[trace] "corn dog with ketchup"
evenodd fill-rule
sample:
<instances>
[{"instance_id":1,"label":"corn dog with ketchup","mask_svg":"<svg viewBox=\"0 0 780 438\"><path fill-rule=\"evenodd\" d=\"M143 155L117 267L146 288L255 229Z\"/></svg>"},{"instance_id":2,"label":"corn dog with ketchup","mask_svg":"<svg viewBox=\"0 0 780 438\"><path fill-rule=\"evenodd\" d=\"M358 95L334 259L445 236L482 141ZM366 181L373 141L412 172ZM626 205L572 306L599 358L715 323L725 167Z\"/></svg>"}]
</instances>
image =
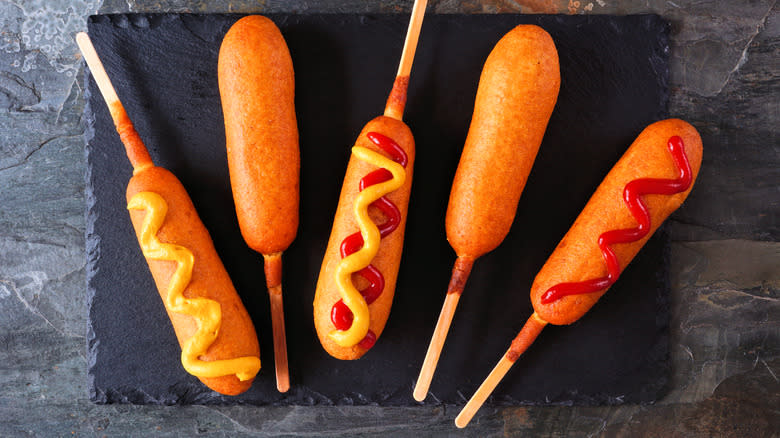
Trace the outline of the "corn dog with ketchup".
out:
<instances>
[{"instance_id":1,"label":"corn dog with ketchup","mask_svg":"<svg viewBox=\"0 0 780 438\"><path fill-rule=\"evenodd\" d=\"M517 206L557 99L560 83L558 55L553 41L549 34L539 27L532 25L519 25L504 36L496 45L488 57L481 75L471 124L452 187L446 217L447 238L457 255L444 304L420 373L413 395L417 401L425 400L456 307L475 260L496 248L507 235L515 216Z\"/></svg>"},{"instance_id":2,"label":"corn dog with ketchup","mask_svg":"<svg viewBox=\"0 0 780 438\"><path fill-rule=\"evenodd\" d=\"M289 390L289 378L281 283L282 255L295 238L298 225L299 179L300 161L297 124L294 106L294 77L292 61L285 41L280 31L270 19L260 16L247 16L237 21L226 34L221 45L218 64L218 78L225 123L227 153L231 183L240 229L245 240L250 247L263 255L266 279L271 305L277 387L281 393Z\"/></svg>"},{"instance_id":3,"label":"corn dog with ketchup","mask_svg":"<svg viewBox=\"0 0 780 438\"><path fill-rule=\"evenodd\" d=\"M148 152L128 117L87 35L79 32L76 40L108 106L118 132L134 170L127 187L128 210L139 242L182 349L181 360L186 371L197 377L209 388L226 395L236 395L248 390L260 367L259 346L254 327L214 247L208 232L199 218L191 200L181 183L171 172L154 165Z\"/></svg>"},{"instance_id":4,"label":"corn dog with ketchup","mask_svg":"<svg viewBox=\"0 0 780 438\"><path fill-rule=\"evenodd\" d=\"M333 357L344 360L357 359L370 349L382 333L390 311L401 257L415 154L415 144L411 131L402 120L411 67L427 0L416 0L413 9L398 72L386 105L384 114L372 120L363 128L352 149L331 233L317 284L314 305L314 322L318 337L325 350Z\"/></svg>"},{"instance_id":5,"label":"corn dog with ketchup","mask_svg":"<svg viewBox=\"0 0 780 438\"><path fill-rule=\"evenodd\" d=\"M638 137L601 183L571 227L537 275L531 289L531 298L534 311L507 351L455 420L457 427L465 427L512 365L532 343L547 323L559 325L572 323L581 318L616 281L621 273L666 218L681 205L688 195L699 171L702 157L702 145L700 136L694 127L680 119L669 119L651 124Z\"/></svg>"}]
</instances>

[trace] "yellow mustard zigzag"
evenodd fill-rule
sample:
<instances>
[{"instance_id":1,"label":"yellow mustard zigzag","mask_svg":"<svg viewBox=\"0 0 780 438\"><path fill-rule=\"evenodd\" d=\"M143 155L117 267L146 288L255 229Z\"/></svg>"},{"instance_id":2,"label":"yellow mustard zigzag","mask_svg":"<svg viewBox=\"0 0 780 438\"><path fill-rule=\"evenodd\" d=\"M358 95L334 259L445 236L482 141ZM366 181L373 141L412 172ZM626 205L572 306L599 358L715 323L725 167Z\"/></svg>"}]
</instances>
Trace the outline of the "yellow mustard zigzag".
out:
<instances>
[{"instance_id":1,"label":"yellow mustard zigzag","mask_svg":"<svg viewBox=\"0 0 780 438\"><path fill-rule=\"evenodd\" d=\"M168 204L159 194L152 192L139 192L130 199L127 208L147 211L143 221L139 240L144 256L149 259L171 261L177 262L177 268L169 281L165 304L170 311L191 316L196 320L197 332L182 344L181 362L186 371L194 376L208 378L235 374L242 381L252 379L260 369L260 358L251 356L211 361L203 361L198 358L204 354L216 339L221 325L221 307L218 302L205 298L186 298L183 293L191 280L194 263L194 255L189 249L179 245L163 243L158 239L157 234L163 223L168 211Z\"/></svg>"},{"instance_id":2,"label":"yellow mustard zigzag","mask_svg":"<svg viewBox=\"0 0 780 438\"><path fill-rule=\"evenodd\" d=\"M383 196L400 188L405 183L406 173L404 167L379 153L367 148L356 146L352 148L352 154L362 160L381 168L385 168L391 172L392 178L384 182L367 187L359 193L354 203L354 212L364 243L361 249L341 260L335 269L335 278L343 303L352 311L353 319L351 327L345 331L337 330L332 331L329 335L339 346L350 347L360 342L367 334L370 322L368 306L363 297L352 282L352 274L363 269L368 266L377 254L381 238L379 229L370 219L368 212L369 205Z\"/></svg>"}]
</instances>

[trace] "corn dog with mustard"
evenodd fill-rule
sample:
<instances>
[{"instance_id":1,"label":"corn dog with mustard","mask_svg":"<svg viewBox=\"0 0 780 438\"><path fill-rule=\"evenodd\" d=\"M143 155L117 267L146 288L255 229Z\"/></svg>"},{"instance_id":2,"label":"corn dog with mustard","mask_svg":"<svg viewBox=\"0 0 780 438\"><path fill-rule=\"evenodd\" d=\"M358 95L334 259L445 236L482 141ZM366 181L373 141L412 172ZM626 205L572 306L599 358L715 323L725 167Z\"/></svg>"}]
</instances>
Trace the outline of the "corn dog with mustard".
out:
<instances>
[{"instance_id":1,"label":"corn dog with mustard","mask_svg":"<svg viewBox=\"0 0 780 438\"><path fill-rule=\"evenodd\" d=\"M415 143L411 131L402 119L407 97L409 77L427 0L415 0L398 71L383 114L367 123L356 140L347 168L329 240L317 284L314 302L314 322L318 337L324 349L333 357L344 360L358 359L372 348L384 329L391 308L401 257L415 154Z\"/></svg>"},{"instance_id":2,"label":"corn dog with mustard","mask_svg":"<svg viewBox=\"0 0 780 438\"><path fill-rule=\"evenodd\" d=\"M259 345L253 324L236 291L214 247L208 231L200 220L189 196L179 180L170 172L155 165L124 109L86 33L81 32L75 37L107 105L134 171L126 191L128 211L139 243L182 349L181 360L184 369L215 391L228 395L236 395L248 390L260 368Z\"/></svg>"}]
</instances>

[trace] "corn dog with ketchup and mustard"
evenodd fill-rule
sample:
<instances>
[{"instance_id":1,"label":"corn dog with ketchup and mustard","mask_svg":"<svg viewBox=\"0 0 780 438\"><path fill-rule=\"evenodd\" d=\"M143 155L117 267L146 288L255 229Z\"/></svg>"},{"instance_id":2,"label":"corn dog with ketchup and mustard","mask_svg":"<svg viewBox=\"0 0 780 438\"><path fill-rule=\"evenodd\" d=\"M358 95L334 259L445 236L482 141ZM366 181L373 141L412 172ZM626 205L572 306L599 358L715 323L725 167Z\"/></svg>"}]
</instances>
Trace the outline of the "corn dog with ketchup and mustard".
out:
<instances>
[{"instance_id":1,"label":"corn dog with ketchup and mustard","mask_svg":"<svg viewBox=\"0 0 780 438\"><path fill-rule=\"evenodd\" d=\"M513 222L520 197L533 164L557 99L560 86L560 74L557 50L550 35L540 27L533 25L519 25L502 37L487 58L480 79L472 120L451 190L446 217L446 232L448 240L457 255L446 297L413 394L417 402L425 399L459 299L476 259L496 248L507 235Z\"/></svg>"},{"instance_id":2,"label":"corn dog with ketchup and mustard","mask_svg":"<svg viewBox=\"0 0 780 438\"><path fill-rule=\"evenodd\" d=\"M241 18L231 27L224 38L219 52L218 77L225 124L227 154L232 190L241 233L249 246L263 255L266 280L271 306L277 388L281 392L286 392L290 387L281 283L282 269L282 252L288 248L296 236L298 223L300 157L297 125L294 104L294 75L292 61L285 40L276 25L268 18L254 15Z\"/></svg>"},{"instance_id":3,"label":"corn dog with ketchup and mustard","mask_svg":"<svg viewBox=\"0 0 780 438\"><path fill-rule=\"evenodd\" d=\"M87 34L82 32L76 35L77 42L107 104L118 133L134 170L127 187L127 206L137 238L174 329L182 350L181 359L184 369L201 380L209 388L226 395L236 395L248 390L260 368L259 346L254 326L235 289L213 245L210 235L201 221L188 194L180 182L171 172L155 165L118 98Z\"/></svg>"},{"instance_id":4,"label":"corn dog with ketchup and mustard","mask_svg":"<svg viewBox=\"0 0 780 438\"><path fill-rule=\"evenodd\" d=\"M333 357L344 360L357 359L371 349L382 332L390 312L401 257L415 154L415 143L411 131L402 120L412 62L426 6L428 0L415 0L398 72L383 114L367 123L356 140L346 172L330 236L318 280L314 302L314 322L318 337L325 350Z\"/></svg>"},{"instance_id":5,"label":"corn dog with ketchup and mustard","mask_svg":"<svg viewBox=\"0 0 780 438\"><path fill-rule=\"evenodd\" d=\"M634 142L603 180L582 211L535 278L530 293L534 311L507 351L455 420L457 427L465 427L516 360L533 342L548 322L558 325L570 324L581 318L616 281L621 273L667 217L679 207L687 197L698 174L702 158L702 141L696 129L686 122L678 119L669 119L654 123L643 130Z\"/></svg>"}]
</instances>

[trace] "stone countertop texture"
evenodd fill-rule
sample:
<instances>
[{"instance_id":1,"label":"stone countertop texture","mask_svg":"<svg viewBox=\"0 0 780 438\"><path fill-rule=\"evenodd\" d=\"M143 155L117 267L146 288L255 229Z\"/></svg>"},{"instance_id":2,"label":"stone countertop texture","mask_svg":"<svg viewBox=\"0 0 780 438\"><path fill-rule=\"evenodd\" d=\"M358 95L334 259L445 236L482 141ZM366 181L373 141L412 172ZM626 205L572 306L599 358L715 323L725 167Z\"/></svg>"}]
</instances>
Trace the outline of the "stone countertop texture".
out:
<instances>
[{"instance_id":1,"label":"stone countertop texture","mask_svg":"<svg viewBox=\"0 0 780 438\"><path fill-rule=\"evenodd\" d=\"M668 393L654 405L484 407L465 431L456 431L453 422L458 406L424 406L408 408L350 407L255 407L94 405L89 399L86 360L85 233L83 92L78 79L84 66L72 36L85 28L88 15L99 13L156 12L226 13L316 12L409 13L412 0L233 1L37 0L0 0L0 321L0 436L392 436L415 433L425 436L685 436L778 436L780 429L780 250L777 214L780 209L780 146L778 142L780 71L780 16L776 1L516 0L430 0L428 10L437 13L518 13L622 14L657 13L672 23L669 115L686 119L700 130L706 150L700 178L686 204L671 218L672 252L670 354L672 373Z\"/></svg>"}]
</instances>

